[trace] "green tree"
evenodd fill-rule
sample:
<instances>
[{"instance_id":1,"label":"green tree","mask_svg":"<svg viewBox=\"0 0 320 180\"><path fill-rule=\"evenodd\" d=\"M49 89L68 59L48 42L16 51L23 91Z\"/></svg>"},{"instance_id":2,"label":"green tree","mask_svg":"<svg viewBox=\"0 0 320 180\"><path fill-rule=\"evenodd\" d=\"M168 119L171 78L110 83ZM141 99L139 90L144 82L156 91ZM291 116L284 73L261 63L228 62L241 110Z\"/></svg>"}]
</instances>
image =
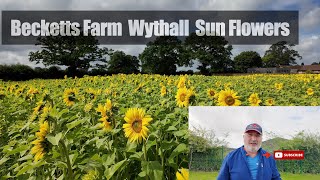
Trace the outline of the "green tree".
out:
<instances>
[{"instance_id":1,"label":"green tree","mask_svg":"<svg viewBox=\"0 0 320 180\"><path fill-rule=\"evenodd\" d=\"M206 156L210 154L210 159L212 159L216 160L221 158L221 154L222 150L221 148L225 147L228 144L225 139L218 138L213 130L207 130L200 127L193 127L193 129L189 131L189 147L190 151L189 162L189 169L193 169L192 165L193 166L198 166L196 165L198 161L199 162L198 156L193 156L194 154L201 153ZM226 139L229 135L227 132L225 136ZM196 162L196 164L193 164L193 162Z\"/></svg>"},{"instance_id":2,"label":"green tree","mask_svg":"<svg viewBox=\"0 0 320 180\"><path fill-rule=\"evenodd\" d=\"M108 62L108 71L112 73L123 73L127 74L140 72L139 71L139 61L136 56L127 55L122 51L115 51L110 55L110 59Z\"/></svg>"},{"instance_id":3,"label":"green tree","mask_svg":"<svg viewBox=\"0 0 320 180\"><path fill-rule=\"evenodd\" d=\"M258 67L262 67L262 60L260 56L257 52L251 51L245 51L243 52L242 52L234 58L234 67L235 71L239 72L243 72L243 73L247 72L248 67L249 68Z\"/></svg>"},{"instance_id":4,"label":"green tree","mask_svg":"<svg viewBox=\"0 0 320 180\"><path fill-rule=\"evenodd\" d=\"M6 80L12 80L16 81L27 80L34 78L35 76L34 70L30 67L26 65L18 64L15 64L11 65L0 65L0 81L1 79Z\"/></svg>"},{"instance_id":5,"label":"green tree","mask_svg":"<svg viewBox=\"0 0 320 180\"><path fill-rule=\"evenodd\" d=\"M231 54L232 46L228 44L228 41L224 37L218 36L197 36L194 32L186 38L185 43L186 51L189 52L190 59L198 60L200 64L198 68L201 74L207 74L221 72L227 72L230 67L232 66L232 62L230 58Z\"/></svg>"},{"instance_id":6,"label":"green tree","mask_svg":"<svg viewBox=\"0 0 320 180\"><path fill-rule=\"evenodd\" d=\"M293 163L289 164L284 164L279 167L284 167L285 169L290 171L297 172L297 170L299 170L304 173L320 173L320 136L319 132L315 132L313 133L309 132L301 131L294 136L291 141L288 142L281 147L281 149L286 150L303 150L304 152L304 157L302 169L298 165Z\"/></svg>"},{"instance_id":7,"label":"green tree","mask_svg":"<svg viewBox=\"0 0 320 180\"><path fill-rule=\"evenodd\" d=\"M176 37L172 36L160 36L155 39L155 41L149 42L143 52L138 56L141 61L142 67L142 72L146 73L167 74L172 74L176 73L177 66L181 66L186 65L191 61L184 57L184 51L181 40Z\"/></svg>"},{"instance_id":8,"label":"green tree","mask_svg":"<svg viewBox=\"0 0 320 180\"><path fill-rule=\"evenodd\" d=\"M293 49L294 44L289 44L285 41L281 41L279 42L274 44L270 46L270 48L266 51L264 56L262 59L263 63L265 67L278 67L281 65L292 65L297 64L296 60L298 59L302 59L302 58L297 51Z\"/></svg>"},{"instance_id":9,"label":"green tree","mask_svg":"<svg viewBox=\"0 0 320 180\"><path fill-rule=\"evenodd\" d=\"M78 69L83 69L87 70L92 67L94 62L99 64L100 62L106 63L106 59L104 56L108 54L109 50L106 48L98 48L98 41L92 36L85 36L81 35L79 36L52 36L42 37L38 38L38 42L35 44L41 46L41 50L34 52L29 52L29 60L32 62L36 62L37 64L41 62L46 66L53 65L62 65L67 66L69 75L74 75Z\"/></svg>"}]
</instances>

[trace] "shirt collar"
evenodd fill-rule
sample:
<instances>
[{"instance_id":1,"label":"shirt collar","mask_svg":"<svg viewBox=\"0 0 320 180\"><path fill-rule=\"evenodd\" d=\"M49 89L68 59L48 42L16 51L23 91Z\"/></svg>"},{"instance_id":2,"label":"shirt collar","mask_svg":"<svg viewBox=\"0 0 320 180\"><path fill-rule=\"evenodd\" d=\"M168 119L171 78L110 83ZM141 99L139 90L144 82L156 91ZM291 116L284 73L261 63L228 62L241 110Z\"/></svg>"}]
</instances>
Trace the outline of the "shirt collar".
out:
<instances>
[{"instance_id":1,"label":"shirt collar","mask_svg":"<svg viewBox=\"0 0 320 180\"><path fill-rule=\"evenodd\" d=\"M244 145L241 146L241 151L242 153L245 157L248 156L248 155L244 148ZM257 155L259 155L261 151L262 147L261 149L261 146L257 152Z\"/></svg>"}]
</instances>

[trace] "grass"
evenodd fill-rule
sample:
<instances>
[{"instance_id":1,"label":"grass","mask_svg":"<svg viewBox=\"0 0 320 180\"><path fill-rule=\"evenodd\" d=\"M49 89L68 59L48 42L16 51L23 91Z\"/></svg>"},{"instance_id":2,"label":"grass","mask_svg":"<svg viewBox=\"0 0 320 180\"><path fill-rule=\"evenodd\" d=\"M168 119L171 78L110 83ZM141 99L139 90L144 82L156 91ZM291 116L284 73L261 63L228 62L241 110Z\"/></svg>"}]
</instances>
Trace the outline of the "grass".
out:
<instances>
[{"instance_id":1,"label":"grass","mask_svg":"<svg viewBox=\"0 0 320 180\"><path fill-rule=\"evenodd\" d=\"M298 174L286 173L282 173L280 172L282 180L319 180L320 178L320 174ZM194 172L196 171L191 171L190 174L190 180L209 180L216 179L217 175L218 177L218 172L204 172L200 171Z\"/></svg>"},{"instance_id":2,"label":"grass","mask_svg":"<svg viewBox=\"0 0 320 180\"><path fill-rule=\"evenodd\" d=\"M216 179L217 175L218 177L218 172L211 172L195 171L191 171L190 174L189 180L209 180Z\"/></svg>"}]
</instances>

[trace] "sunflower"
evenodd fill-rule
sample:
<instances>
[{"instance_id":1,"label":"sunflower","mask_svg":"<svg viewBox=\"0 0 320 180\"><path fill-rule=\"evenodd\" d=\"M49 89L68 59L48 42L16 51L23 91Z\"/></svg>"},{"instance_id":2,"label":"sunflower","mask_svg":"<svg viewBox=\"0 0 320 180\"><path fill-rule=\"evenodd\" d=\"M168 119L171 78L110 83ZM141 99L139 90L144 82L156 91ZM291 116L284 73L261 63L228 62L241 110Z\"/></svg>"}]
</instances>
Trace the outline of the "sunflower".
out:
<instances>
[{"instance_id":1,"label":"sunflower","mask_svg":"<svg viewBox=\"0 0 320 180\"><path fill-rule=\"evenodd\" d=\"M40 124L40 128L39 132L36 132L36 137L38 138L31 143L35 145L34 146L31 150L31 154L35 154L34 159L35 162L43 158L43 157L48 151L48 145L49 145L46 139L45 138L49 131L49 125L47 121L43 122L45 123Z\"/></svg>"},{"instance_id":2,"label":"sunflower","mask_svg":"<svg viewBox=\"0 0 320 180\"><path fill-rule=\"evenodd\" d=\"M98 104L98 108L96 108L96 111L102 114L100 115L102 116L99 120L101 123L102 121L101 127L108 131L111 130L112 126L111 128L111 121L110 123L109 119L108 115L109 115L111 116L112 114L111 109L112 111L112 103L110 99L107 99L105 104L104 105L100 104ZM107 112L108 114L107 116Z\"/></svg>"},{"instance_id":3,"label":"sunflower","mask_svg":"<svg viewBox=\"0 0 320 180\"><path fill-rule=\"evenodd\" d=\"M143 89L141 88L145 85L142 83L140 83L136 89L133 91L137 92L141 89Z\"/></svg>"},{"instance_id":4,"label":"sunflower","mask_svg":"<svg viewBox=\"0 0 320 180\"><path fill-rule=\"evenodd\" d=\"M32 100L35 94L39 94L39 91L36 89L32 87L31 86L27 93L27 98L31 99Z\"/></svg>"},{"instance_id":5,"label":"sunflower","mask_svg":"<svg viewBox=\"0 0 320 180\"><path fill-rule=\"evenodd\" d=\"M309 96L313 95L314 93L313 89L312 88L308 88L307 91L306 91Z\"/></svg>"},{"instance_id":6,"label":"sunflower","mask_svg":"<svg viewBox=\"0 0 320 180\"><path fill-rule=\"evenodd\" d=\"M311 106L318 106L318 103L317 102L313 102L312 101Z\"/></svg>"},{"instance_id":7,"label":"sunflower","mask_svg":"<svg viewBox=\"0 0 320 180\"><path fill-rule=\"evenodd\" d=\"M24 88L22 88L24 87L20 88L15 91L15 95L19 97L23 95L24 93Z\"/></svg>"},{"instance_id":8,"label":"sunflower","mask_svg":"<svg viewBox=\"0 0 320 180\"><path fill-rule=\"evenodd\" d=\"M11 93L15 92L13 91L19 88L19 85L17 84L15 84L11 86L10 89L10 93Z\"/></svg>"},{"instance_id":9,"label":"sunflower","mask_svg":"<svg viewBox=\"0 0 320 180\"><path fill-rule=\"evenodd\" d=\"M267 106L272 106L276 103L275 102L272 98L270 98L266 100L265 103Z\"/></svg>"},{"instance_id":10,"label":"sunflower","mask_svg":"<svg viewBox=\"0 0 320 180\"><path fill-rule=\"evenodd\" d=\"M177 180L189 180L189 171L186 169L182 168L181 170L181 174L178 170L176 173L176 176Z\"/></svg>"},{"instance_id":11,"label":"sunflower","mask_svg":"<svg viewBox=\"0 0 320 180\"><path fill-rule=\"evenodd\" d=\"M126 113L124 119L127 122L123 125L124 133L125 131L125 135L129 140L131 142L136 142L140 143L142 140L143 139L141 138L146 139L149 129L147 127L152 119L150 116L151 115L145 115L145 111L143 109L139 108L130 108Z\"/></svg>"},{"instance_id":12,"label":"sunflower","mask_svg":"<svg viewBox=\"0 0 320 180\"><path fill-rule=\"evenodd\" d=\"M192 96L194 96L194 92L192 90L188 90L185 86L184 88L179 88L177 92L176 97L177 105L180 107L187 107L189 104L189 98Z\"/></svg>"},{"instance_id":13,"label":"sunflower","mask_svg":"<svg viewBox=\"0 0 320 180\"><path fill-rule=\"evenodd\" d=\"M105 89L104 93L107 95L111 94L112 90L111 92L111 89L107 89L109 88Z\"/></svg>"},{"instance_id":14,"label":"sunflower","mask_svg":"<svg viewBox=\"0 0 320 180\"><path fill-rule=\"evenodd\" d=\"M107 99L106 102L105 106L107 111L111 111L112 107L112 103L110 99Z\"/></svg>"},{"instance_id":15,"label":"sunflower","mask_svg":"<svg viewBox=\"0 0 320 180\"><path fill-rule=\"evenodd\" d=\"M27 93L28 95L31 94L29 95L34 94L39 94L39 93L38 89L31 87L30 88Z\"/></svg>"},{"instance_id":16,"label":"sunflower","mask_svg":"<svg viewBox=\"0 0 320 180\"><path fill-rule=\"evenodd\" d=\"M95 180L99 179L99 172L96 170L89 170L86 175L85 174L82 178L82 180Z\"/></svg>"},{"instance_id":17,"label":"sunflower","mask_svg":"<svg viewBox=\"0 0 320 180\"><path fill-rule=\"evenodd\" d=\"M237 96L237 93L232 90L228 89L227 90L223 90L219 92L218 99L218 105L221 106L237 106L241 105L241 101L238 99L241 97Z\"/></svg>"},{"instance_id":18,"label":"sunflower","mask_svg":"<svg viewBox=\"0 0 320 180\"><path fill-rule=\"evenodd\" d=\"M88 97L91 101L95 101L97 97L97 96L99 93L99 91L95 91L94 89L90 88L86 91Z\"/></svg>"},{"instance_id":19,"label":"sunflower","mask_svg":"<svg viewBox=\"0 0 320 180\"><path fill-rule=\"evenodd\" d=\"M150 88L147 87L145 90L145 91L148 95L151 91Z\"/></svg>"},{"instance_id":20,"label":"sunflower","mask_svg":"<svg viewBox=\"0 0 320 180\"><path fill-rule=\"evenodd\" d=\"M208 89L207 91L207 95L208 95L210 99L212 99L216 98L218 94L216 92L214 89Z\"/></svg>"},{"instance_id":21,"label":"sunflower","mask_svg":"<svg viewBox=\"0 0 320 180\"><path fill-rule=\"evenodd\" d=\"M71 106L74 105L74 104L76 100L76 96L78 93L76 89L66 89L64 92L63 99L67 106Z\"/></svg>"},{"instance_id":22,"label":"sunflower","mask_svg":"<svg viewBox=\"0 0 320 180\"><path fill-rule=\"evenodd\" d=\"M232 84L233 83L229 82L224 84L224 89L229 89Z\"/></svg>"},{"instance_id":23,"label":"sunflower","mask_svg":"<svg viewBox=\"0 0 320 180\"><path fill-rule=\"evenodd\" d=\"M42 101L40 101L35 104L37 105L34 109L34 113L38 113L43 110L44 106L45 108L45 103Z\"/></svg>"},{"instance_id":24,"label":"sunflower","mask_svg":"<svg viewBox=\"0 0 320 180\"><path fill-rule=\"evenodd\" d=\"M275 87L277 90L281 90L283 87L283 83L275 83Z\"/></svg>"},{"instance_id":25,"label":"sunflower","mask_svg":"<svg viewBox=\"0 0 320 180\"><path fill-rule=\"evenodd\" d=\"M108 131L110 131L112 129L111 124L111 122L107 121L110 119L106 116L104 116L98 120L101 122L102 122L101 127L102 128Z\"/></svg>"},{"instance_id":26,"label":"sunflower","mask_svg":"<svg viewBox=\"0 0 320 180\"><path fill-rule=\"evenodd\" d=\"M93 104L91 102L89 103L84 106L84 110L85 112L89 112L92 108Z\"/></svg>"},{"instance_id":27,"label":"sunflower","mask_svg":"<svg viewBox=\"0 0 320 180\"><path fill-rule=\"evenodd\" d=\"M262 102L261 101L259 98L257 93L253 93L253 95L252 93L248 99L250 103L251 106L260 106L258 105Z\"/></svg>"},{"instance_id":28,"label":"sunflower","mask_svg":"<svg viewBox=\"0 0 320 180\"><path fill-rule=\"evenodd\" d=\"M179 81L177 86L180 90L180 88L185 88L186 77L183 76L179 78Z\"/></svg>"},{"instance_id":29,"label":"sunflower","mask_svg":"<svg viewBox=\"0 0 320 180\"><path fill-rule=\"evenodd\" d=\"M106 105L98 104L98 108L96 108L96 111L101 113L101 115L102 117L107 116L107 109Z\"/></svg>"},{"instance_id":30,"label":"sunflower","mask_svg":"<svg viewBox=\"0 0 320 180\"><path fill-rule=\"evenodd\" d=\"M40 116L39 120L40 124L41 124L49 119L51 109L52 109L50 105L46 105L43 109L43 112Z\"/></svg>"},{"instance_id":31,"label":"sunflower","mask_svg":"<svg viewBox=\"0 0 320 180\"><path fill-rule=\"evenodd\" d=\"M167 92L166 89L166 87L164 86L162 86L161 91L161 96L165 96Z\"/></svg>"}]
</instances>

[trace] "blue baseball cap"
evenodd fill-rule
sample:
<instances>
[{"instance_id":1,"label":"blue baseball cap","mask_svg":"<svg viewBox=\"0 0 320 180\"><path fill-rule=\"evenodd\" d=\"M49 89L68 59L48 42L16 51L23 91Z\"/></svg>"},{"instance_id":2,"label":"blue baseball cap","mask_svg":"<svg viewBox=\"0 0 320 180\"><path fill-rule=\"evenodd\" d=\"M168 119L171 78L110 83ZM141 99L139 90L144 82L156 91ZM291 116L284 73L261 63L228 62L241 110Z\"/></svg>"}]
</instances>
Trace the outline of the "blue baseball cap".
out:
<instances>
[{"instance_id":1,"label":"blue baseball cap","mask_svg":"<svg viewBox=\"0 0 320 180\"><path fill-rule=\"evenodd\" d=\"M258 132L260 134L262 134L262 127L256 123L251 123L253 124L250 124L246 127L245 132L245 133L251 130Z\"/></svg>"}]
</instances>

